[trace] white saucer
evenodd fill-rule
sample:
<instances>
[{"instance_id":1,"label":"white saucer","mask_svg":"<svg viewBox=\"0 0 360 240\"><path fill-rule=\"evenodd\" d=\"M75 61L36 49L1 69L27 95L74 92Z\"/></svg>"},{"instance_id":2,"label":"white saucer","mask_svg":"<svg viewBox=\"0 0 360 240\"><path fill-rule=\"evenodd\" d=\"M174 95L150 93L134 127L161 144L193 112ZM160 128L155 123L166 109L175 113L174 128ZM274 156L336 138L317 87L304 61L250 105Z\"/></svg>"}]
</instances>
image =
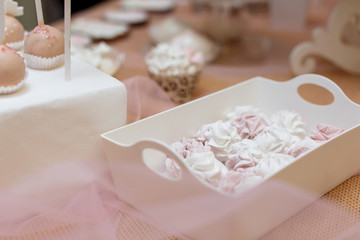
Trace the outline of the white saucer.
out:
<instances>
[{"instance_id":1,"label":"white saucer","mask_svg":"<svg viewBox=\"0 0 360 240\"><path fill-rule=\"evenodd\" d=\"M176 5L174 0L123 0L121 3L122 7L132 9L130 8L141 9L146 11L157 12L163 12L168 11L173 9Z\"/></svg>"},{"instance_id":2,"label":"white saucer","mask_svg":"<svg viewBox=\"0 0 360 240\"><path fill-rule=\"evenodd\" d=\"M104 13L104 17L107 21L115 23L137 24L145 22L148 20L148 15L145 11L137 10L109 10L111 11L107 11Z\"/></svg>"},{"instance_id":3,"label":"white saucer","mask_svg":"<svg viewBox=\"0 0 360 240\"><path fill-rule=\"evenodd\" d=\"M91 37L91 38L100 39L110 39L123 35L129 31L128 25L124 24L116 24L110 23L103 21L97 20L93 20L81 18L77 20L72 23L71 28L72 32L76 32L85 34Z\"/></svg>"}]
</instances>

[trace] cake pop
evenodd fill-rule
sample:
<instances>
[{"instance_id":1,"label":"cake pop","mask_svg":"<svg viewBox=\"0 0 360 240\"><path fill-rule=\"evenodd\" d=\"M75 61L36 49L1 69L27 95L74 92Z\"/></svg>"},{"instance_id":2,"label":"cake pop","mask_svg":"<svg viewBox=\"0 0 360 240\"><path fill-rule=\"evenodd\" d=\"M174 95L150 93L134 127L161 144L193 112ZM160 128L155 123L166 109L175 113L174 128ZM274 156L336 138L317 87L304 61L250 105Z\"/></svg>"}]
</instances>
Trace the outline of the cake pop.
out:
<instances>
[{"instance_id":1,"label":"cake pop","mask_svg":"<svg viewBox=\"0 0 360 240\"><path fill-rule=\"evenodd\" d=\"M36 0L35 3L38 22L38 26L34 28L31 32L27 34L24 43L24 55L27 65L32 68L37 69L50 69L55 68L64 64L65 55L64 40L64 35L57 29L51 26L44 24L43 14L41 0Z\"/></svg>"},{"instance_id":2,"label":"cake pop","mask_svg":"<svg viewBox=\"0 0 360 240\"><path fill-rule=\"evenodd\" d=\"M11 93L18 90L23 85L26 73L24 61L22 57L12 48L4 44L5 36L5 1L0 1L0 94L6 94Z\"/></svg>"},{"instance_id":3,"label":"cake pop","mask_svg":"<svg viewBox=\"0 0 360 240\"><path fill-rule=\"evenodd\" d=\"M21 88L24 82L25 77L26 73L24 60L14 49L8 46L2 44L0 47L0 94L6 94L14 92Z\"/></svg>"},{"instance_id":4,"label":"cake pop","mask_svg":"<svg viewBox=\"0 0 360 240\"><path fill-rule=\"evenodd\" d=\"M4 40L7 45L15 49L15 50L19 50L21 49L23 45L24 35L24 28L22 24L14 17L6 14L5 19L5 27L6 29L5 34L5 38Z\"/></svg>"},{"instance_id":5,"label":"cake pop","mask_svg":"<svg viewBox=\"0 0 360 240\"><path fill-rule=\"evenodd\" d=\"M64 64L64 37L62 33L57 29L51 26L47 25L39 25L29 33L26 36L24 43L24 53L26 62L29 67L37 69L49 69L57 67Z\"/></svg>"},{"instance_id":6,"label":"cake pop","mask_svg":"<svg viewBox=\"0 0 360 240\"><path fill-rule=\"evenodd\" d=\"M24 28L22 24L14 17L17 16L22 16L23 14L23 7L19 6L18 7L18 3L12 0L5 0L4 2L5 28L6 28L5 35L3 40L5 44L17 50L19 50L23 47L24 35Z\"/></svg>"}]
</instances>

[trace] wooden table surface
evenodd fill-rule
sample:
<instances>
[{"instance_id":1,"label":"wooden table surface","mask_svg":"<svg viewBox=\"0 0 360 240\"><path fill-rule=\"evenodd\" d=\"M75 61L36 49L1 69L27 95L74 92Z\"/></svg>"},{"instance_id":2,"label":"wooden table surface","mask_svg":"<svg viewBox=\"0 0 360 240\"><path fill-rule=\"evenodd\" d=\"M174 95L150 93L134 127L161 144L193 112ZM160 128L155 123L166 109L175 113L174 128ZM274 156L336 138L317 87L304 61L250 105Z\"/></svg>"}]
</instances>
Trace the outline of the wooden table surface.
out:
<instances>
[{"instance_id":1,"label":"wooden table surface","mask_svg":"<svg viewBox=\"0 0 360 240\"><path fill-rule=\"evenodd\" d=\"M193 99L206 95L256 76L261 76L278 81L285 81L295 77L291 73L288 62L288 57L292 48L297 44L311 38L311 30L317 26L325 26L330 12L336 1L329 1L329 5L318 9L310 9L308 24L305 30L291 32L270 30L266 17L260 15L258 22L252 21L248 24L241 26L246 20L246 14L243 20L238 20L239 24L233 24L234 31L238 32L239 36L264 36L271 41L272 45L262 58L253 60L247 57L241 42L225 43L219 57L213 62L204 67L199 84L194 93ZM114 76L121 81L137 75L148 76L144 58L148 50L153 46L148 31L150 25L165 19L170 16L187 23L198 30L202 30L209 19L209 14L202 12L196 12L187 4L182 4L172 11L164 13L151 13L149 21L144 24L133 26L127 35L105 42L126 55L126 60L120 70ZM350 74L325 61L320 61L320 65L314 73L320 74L334 81L353 102L360 104L360 76ZM331 191L323 197L349 209L356 215L355 220L360 221L360 175L351 178ZM118 7L118 1L106 1L94 7L73 15L73 20L78 18L101 19L106 10ZM326 94L310 89L306 92L313 100L321 103ZM296 224L296 216L283 224ZM276 239L276 230L267 237ZM61 29L63 25L61 21L53 24Z\"/></svg>"},{"instance_id":2,"label":"wooden table surface","mask_svg":"<svg viewBox=\"0 0 360 240\"><path fill-rule=\"evenodd\" d=\"M240 25L247 25L245 29L235 23L234 30L240 37L249 34L256 37L257 35L266 36L271 42L271 47L268 51L264 53L264 57L255 60L248 58L244 52L244 47L240 41L224 44L222 51L217 59L204 67L199 84L192 98L197 98L246 80L256 76L260 76L279 81L285 81L295 77L291 73L288 62L288 57L293 47L297 44L311 38L311 30L317 26L325 26L330 11L335 1L330 1L329 6L318 9L312 9L309 14L309 23L306 29L302 31L292 31L294 32L269 30L269 25L266 21L266 17L259 17L260 20L250 21L245 17L232 19L233 23L238 21ZM145 55L153 45L148 30L149 26L153 24L161 21L171 16L183 22L200 31L206 29L206 23L209 22L209 14L205 12L195 12L193 8L188 4L182 4L172 11L164 13L151 13L148 21L144 24L132 26L127 34L105 42L126 55L126 60L120 70L116 73L115 77L121 81L131 77L139 75L148 76L147 70L144 60ZM314 73L323 75L334 81L344 92L350 99L356 103L360 104L360 76L350 74L320 59L320 65ZM117 0L104 1L104 2L86 10L73 15L73 21L79 18L96 19L102 19L105 11L109 9L117 8L119 4ZM53 24L62 30L64 24L60 21ZM316 97L321 99L321 95Z\"/></svg>"}]
</instances>

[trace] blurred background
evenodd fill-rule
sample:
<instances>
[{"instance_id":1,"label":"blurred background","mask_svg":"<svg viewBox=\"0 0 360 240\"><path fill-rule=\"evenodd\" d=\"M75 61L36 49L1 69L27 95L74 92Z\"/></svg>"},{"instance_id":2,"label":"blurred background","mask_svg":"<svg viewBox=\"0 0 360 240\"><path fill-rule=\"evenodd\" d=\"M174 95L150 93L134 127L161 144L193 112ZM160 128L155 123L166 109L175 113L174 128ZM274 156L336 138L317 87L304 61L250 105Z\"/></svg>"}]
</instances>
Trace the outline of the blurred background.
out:
<instances>
[{"instance_id":1,"label":"blurred background","mask_svg":"<svg viewBox=\"0 0 360 240\"><path fill-rule=\"evenodd\" d=\"M46 23L50 23L63 18L63 12L64 0L44 0L42 1L44 13L44 19ZM19 5L24 7L24 15L18 18L23 24L25 29L29 31L35 27L37 23L36 17L35 2L34 0L16 0L19 4ZM74 13L92 6L97 3L104 1L105 0L87 0L83 1L79 0L72 0L72 12Z\"/></svg>"}]
</instances>

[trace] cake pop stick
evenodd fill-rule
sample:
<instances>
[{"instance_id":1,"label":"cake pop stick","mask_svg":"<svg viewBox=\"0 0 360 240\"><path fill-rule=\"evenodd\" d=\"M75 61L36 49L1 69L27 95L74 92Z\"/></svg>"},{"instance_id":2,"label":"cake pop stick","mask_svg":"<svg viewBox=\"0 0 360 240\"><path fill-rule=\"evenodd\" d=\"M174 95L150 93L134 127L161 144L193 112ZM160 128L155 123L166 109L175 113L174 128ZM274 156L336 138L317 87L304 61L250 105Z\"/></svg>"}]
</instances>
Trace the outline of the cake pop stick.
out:
<instances>
[{"instance_id":1,"label":"cake pop stick","mask_svg":"<svg viewBox=\"0 0 360 240\"><path fill-rule=\"evenodd\" d=\"M64 7L64 26L65 52L65 80L70 82L71 78L71 25L70 27L71 21L71 0L65 0Z\"/></svg>"},{"instance_id":2,"label":"cake pop stick","mask_svg":"<svg viewBox=\"0 0 360 240\"><path fill-rule=\"evenodd\" d=\"M36 11L37 15L38 25L44 25L44 22L43 13L41 0L37 0L35 1L36 7Z\"/></svg>"},{"instance_id":3,"label":"cake pop stick","mask_svg":"<svg viewBox=\"0 0 360 240\"><path fill-rule=\"evenodd\" d=\"M5 0L0 0L0 44L3 44L5 37Z\"/></svg>"}]
</instances>

